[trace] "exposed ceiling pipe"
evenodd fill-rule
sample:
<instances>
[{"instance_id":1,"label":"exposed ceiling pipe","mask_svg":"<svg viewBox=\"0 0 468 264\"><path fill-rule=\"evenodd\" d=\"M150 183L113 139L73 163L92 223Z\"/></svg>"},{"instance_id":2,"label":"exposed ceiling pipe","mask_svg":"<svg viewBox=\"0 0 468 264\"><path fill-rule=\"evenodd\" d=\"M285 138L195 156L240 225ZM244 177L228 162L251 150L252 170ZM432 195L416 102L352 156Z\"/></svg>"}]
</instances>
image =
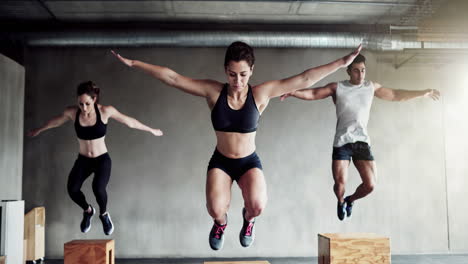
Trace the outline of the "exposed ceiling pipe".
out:
<instances>
[{"instance_id":1,"label":"exposed ceiling pipe","mask_svg":"<svg viewBox=\"0 0 468 264\"><path fill-rule=\"evenodd\" d=\"M390 25L389 28L390 31L395 30L417 30L420 28L417 26L404 26L394 25Z\"/></svg>"},{"instance_id":2,"label":"exposed ceiling pipe","mask_svg":"<svg viewBox=\"0 0 468 264\"><path fill-rule=\"evenodd\" d=\"M468 49L468 42L423 42L415 40L408 40L397 34L375 34L353 33L321 33L299 32L239 32L217 31L149 31L120 32L104 31L100 32L94 31L76 31L74 32L54 32L12 33L10 37L21 37L27 45L35 47L66 47L75 46L98 47L225 47L234 41L245 41L254 47L277 48L355 48L362 42L366 49L381 51L412 49Z\"/></svg>"},{"instance_id":3,"label":"exposed ceiling pipe","mask_svg":"<svg viewBox=\"0 0 468 264\"><path fill-rule=\"evenodd\" d=\"M418 5L415 3L405 3L398 1L352 1L326 0L314 0L307 3L316 3L321 4L319 3L326 4L346 4L353 5L351 4L362 5L369 5L386 6L390 6L409 7L413 7ZM303 3L305 2L304 0Z\"/></svg>"},{"instance_id":4,"label":"exposed ceiling pipe","mask_svg":"<svg viewBox=\"0 0 468 264\"><path fill-rule=\"evenodd\" d=\"M404 2L396 0L397 1L388 1L390 0L382 1L378 1L370 0L366 1L358 0L308 0L304 1L304 0L300 1L290 0L239 0L235 2L278 2L283 3L298 2L302 4L306 3L309 4L337 4L360 5L365 5L390 6L411 7L418 6L418 4L413 2L407 3L409 2ZM218 1L220 0L203 0L205 2ZM183 1L187 1L185 0L171 0L174 2Z\"/></svg>"}]
</instances>

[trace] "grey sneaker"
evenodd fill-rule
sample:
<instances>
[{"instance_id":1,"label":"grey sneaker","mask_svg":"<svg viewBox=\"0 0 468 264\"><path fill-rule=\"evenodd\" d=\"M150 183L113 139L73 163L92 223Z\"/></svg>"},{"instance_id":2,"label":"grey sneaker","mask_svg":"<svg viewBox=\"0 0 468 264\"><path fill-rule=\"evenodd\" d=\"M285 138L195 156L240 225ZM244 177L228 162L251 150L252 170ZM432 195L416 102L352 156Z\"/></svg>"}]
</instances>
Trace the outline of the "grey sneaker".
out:
<instances>
[{"instance_id":1,"label":"grey sneaker","mask_svg":"<svg viewBox=\"0 0 468 264\"><path fill-rule=\"evenodd\" d=\"M91 222L92 218L95 213L95 209L90 205L92 211L89 213L85 211L83 213L83 218L80 225L81 230L83 233L87 233L90 230L91 226Z\"/></svg>"},{"instance_id":2,"label":"grey sneaker","mask_svg":"<svg viewBox=\"0 0 468 264\"><path fill-rule=\"evenodd\" d=\"M345 200L346 206L346 213L347 217L350 217L352 213L352 209L354 204L354 202L350 202L349 200L349 196L348 196L343 200Z\"/></svg>"},{"instance_id":3,"label":"grey sneaker","mask_svg":"<svg viewBox=\"0 0 468 264\"><path fill-rule=\"evenodd\" d=\"M104 214L99 216L101 221L103 225L103 230L105 234L106 235L110 235L113 233L114 229L114 227L111 218L110 214L107 212Z\"/></svg>"},{"instance_id":4,"label":"grey sneaker","mask_svg":"<svg viewBox=\"0 0 468 264\"><path fill-rule=\"evenodd\" d=\"M255 225L255 219L251 222L247 221L245 218L245 212L246 212L245 208L243 208L242 213L243 222L243 226L240 232L239 236L240 242L243 247L248 247L254 242L255 236L254 223Z\"/></svg>"},{"instance_id":5,"label":"grey sneaker","mask_svg":"<svg viewBox=\"0 0 468 264\"><path fill-rule=\"evenodd\" d=\"M212 250L218 250L222 249L224 242L224 231L227 226L227 223L223 225L219 225L215 220L214 223L210 232L209 237L209 244Z\"/></svg>"}]
</instances>

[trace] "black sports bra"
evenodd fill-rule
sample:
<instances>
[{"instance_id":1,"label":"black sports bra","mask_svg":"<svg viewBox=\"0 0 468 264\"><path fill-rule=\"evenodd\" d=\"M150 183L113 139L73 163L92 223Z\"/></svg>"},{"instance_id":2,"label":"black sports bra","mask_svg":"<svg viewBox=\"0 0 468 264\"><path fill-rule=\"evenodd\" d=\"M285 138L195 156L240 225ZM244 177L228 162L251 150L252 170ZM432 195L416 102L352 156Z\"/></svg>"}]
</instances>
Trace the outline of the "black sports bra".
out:
<instances>
[{"instance_id":1,"label":"black sports bra","mask_svg":"<svg viewBox=\"0 0 468 264\"><path fill-rule=\"evenodd\" d=\"M81 126L80 122L79 121L79 117L82 109L78 109L76 116L74 125L76 133L78 138L84 140L92 140L97 139L103 137L106 133L107 125L102 122L100 113L97 105L96 103L94 104L96 115L96 123L92 126Z\"/></svg>"},{"instance_id":2,"label":"black sports bra","mask_svg":"<svg viewBox=\"0 0 468 264\"><path fill-rule=\"evenodd\" d=\"M227 97L228 84L225 84L216 103L211 112L211 118L213 126L216 131L229 132L248 133L256 131L260 115L254 99L251 87L249 84L247 97L243 107L239 110L235 110L229 107Z\"/></svg>"}]
</instances>

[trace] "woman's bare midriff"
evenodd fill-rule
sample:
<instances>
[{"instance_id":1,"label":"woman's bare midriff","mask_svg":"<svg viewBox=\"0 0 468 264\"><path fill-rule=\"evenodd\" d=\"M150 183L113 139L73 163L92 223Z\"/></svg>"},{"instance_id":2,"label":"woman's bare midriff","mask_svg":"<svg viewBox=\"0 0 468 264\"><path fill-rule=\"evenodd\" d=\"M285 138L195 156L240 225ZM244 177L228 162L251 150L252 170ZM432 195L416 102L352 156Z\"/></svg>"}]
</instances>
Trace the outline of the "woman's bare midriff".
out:
<instances>
[{"instance_id":1,"label":"woman's bare midriff","mask_svg":"<svg viewBox=\"0 0 468 264\"><path fill-rule=\"evenodd\" d=\"M107 153L107 148L105 144L105 137L102 137L97 139L91 140L84 140L78 139L79 143L79 153L84 156L92 158L94 158L106 153Z\"/></svg>"},{"instance_id":2,"label":"woman's bare midriff","mask_svg":"<svg viewBox=\"0 0 468 264\"><path fill-rule=\"evenodd\" d=\"M247 156L253 153L256 150L255 141L256 132L247 133L225 132L215 131L217 139L217 145L216 147L220 153L226 157L234 159L242 158Z\"/></svg>"}]
</instances>

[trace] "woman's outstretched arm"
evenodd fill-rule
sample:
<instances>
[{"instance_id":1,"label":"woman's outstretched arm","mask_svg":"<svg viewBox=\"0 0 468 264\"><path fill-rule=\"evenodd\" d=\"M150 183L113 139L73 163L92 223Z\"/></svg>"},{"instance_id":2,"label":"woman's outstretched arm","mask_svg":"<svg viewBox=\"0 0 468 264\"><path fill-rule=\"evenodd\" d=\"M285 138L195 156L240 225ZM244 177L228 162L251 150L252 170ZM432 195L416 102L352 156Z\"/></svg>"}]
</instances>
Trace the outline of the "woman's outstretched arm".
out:
<instances>
[{"instance_id":1,"label":"woman's outstretched arm","mask_svg":"<svg viewBox=\"0 0 468 264\"><path fill-rule=\"evenodd\" d=\"M76 107L71 106L66 108L63 113L54 117L46 122L44 125L35 129L31 130L27 133L27 136L32 137L34 137L38 135L46 130L53 128L58 127L70 120L73 120L73 114L76 113Z\"/></svg>"},{"instance_id":2,"label":"woman's outstretched arm","mask_svg":"<svg viewBox=\"0 0 468 264\"><path fill-rule=\"evenodd\" d=\"M155 136L162 136L163 132L159 129L152 128L142 123L136 119L132 117L123 114L118 111L115 107L111 106L105 106L105 111L108 112L110 118L112 118L121 123L126 125L130 128L131 128L148 132L152 133Z\"/></svg>"},{"instance_id":3,"label":"woman's outstretched arm","mask_svg":"<svg viewBox=\"0 0 468 264\"><path fill-rule=\"evenodd\" d=\"M125 58L112 50L112 54L118 58L121 62L129 67L139 69L150 75L168 85L176 88L190 94L203 97L209 97L214 90L213 87L219 87L220 83L213 80L199 80L190 78L180 74L171 69L167 67L156 65L150 64L142 61L129 59Z\"/></svg>"}]
</instances>

